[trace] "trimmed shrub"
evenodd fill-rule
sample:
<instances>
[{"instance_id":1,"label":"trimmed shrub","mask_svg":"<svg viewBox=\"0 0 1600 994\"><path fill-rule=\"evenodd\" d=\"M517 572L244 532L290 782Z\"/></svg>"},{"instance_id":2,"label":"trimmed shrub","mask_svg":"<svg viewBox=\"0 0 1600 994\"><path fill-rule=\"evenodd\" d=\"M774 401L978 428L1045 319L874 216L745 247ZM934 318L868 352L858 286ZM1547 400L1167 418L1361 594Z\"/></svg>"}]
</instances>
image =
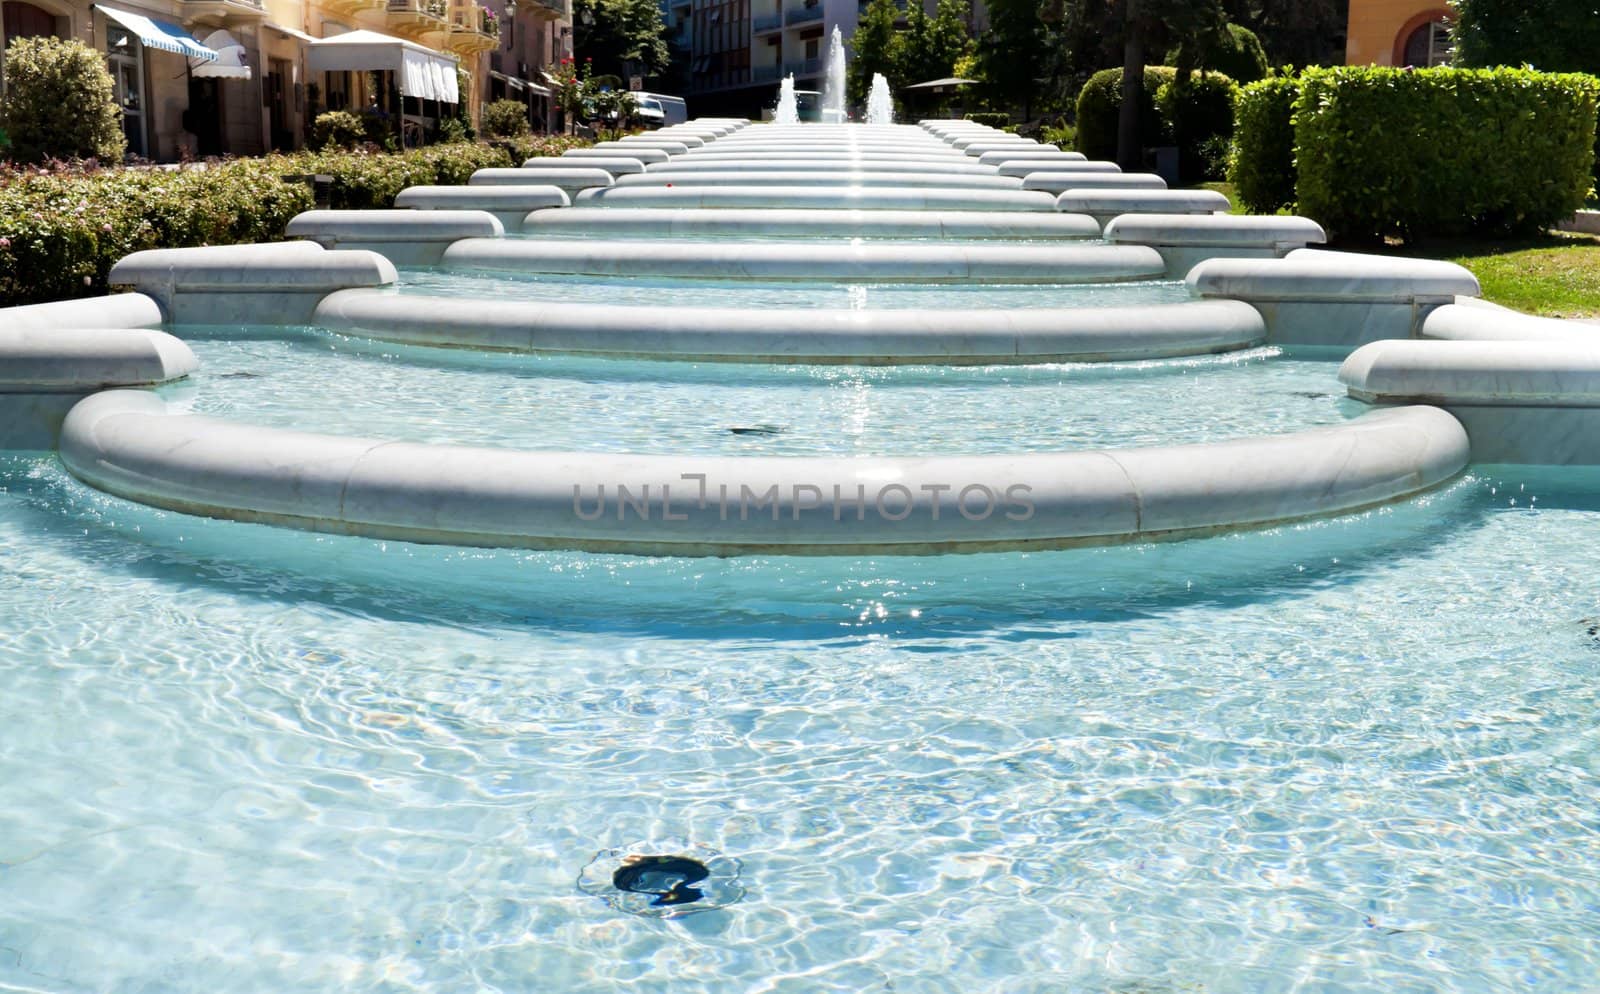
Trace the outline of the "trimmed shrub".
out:
<instances>
[{"instance_id":1,"label":"trimmed shrub","mask_svg":"<svg viewBox=\"0 0 1600 994\"><path fill-rule=\"evenodd\" d=\"M1080 92L1077 103L1077 149L1090 159L1115 160L1118 148L1118 131L1122 93L1122 69L1107 69L1092 75ZM1141 148L1172 144L1171 134L1156 107L1156 96L1161 87L1175 78L1176 70L1165 66L1146 66L1144 73L1144 83L1140 100Z\"/></svg>"},{"instance_id":2,"label":"trimmed shrub","mask_svg":"<svg viewBox=\"0 0 1600 994\"><path fill-rule=\"evenodd\" d=\"M338 148L348 149L357 147L366 142L368 135L367 122L362 116L346 111L330 111L319 114L314 121L308 144L315 149Z\"/></svg>"},{"instance_id":3,"label":"trimmed shrub","mask_svg":"<svg viewBox=\"0 0 1600 994\"><path fill-rule=\"evenodd\" d=\"M1011 126L1010 114L1001 112L970 112L965 115L965 120L996 128L1005 128Z\"/></svg>"},{"instance_id":4,"label":"trimmed shrub","mask_svg":"<svg viewBox=\"0 0 1600 994\"><path fill-rule=\"evenodd\" d=\"M1238 84L1243 85L1263 79L1268 75L1270 64L1264 48L1256 34L1243 26L1229 23L1223 36L1199 53L1195 63L1200 68L1216 71L1228 76ZM1176 66L1182 64L1182 46L1168 53L1166 60L1168 64Z\"/></svg>"},{"instance_id":5,"label":"trimmed shrub","mask_svg":"<svg viewBox=\"0 0 1600 994\"><path fill-rule=\"evenodd\" d=\"M1194 72L1182 81L1176 68L1165 66L1150 66L1145 69L1140 108L1141 148L1175 144L1180 150L1180 183L1192 184L1221 174L1222 144L1232 132L1234 81L1219 72ZM1109 69L1092 75L1079 94L1077 110L1078 150L1092 159L1116 159L1122 92L1122 69Z\"/></svg>"},{"instance_id":6,"label":"trimmed shrub","mask_svg":"<svg viewBox=\"0 0 1600 994\"><path fill-rule=\"evenodd\" d=\"M1234 99L1238 88L1230 78L1218 72L1178 74L1157 92L1156 106L1179 149L1179 180L1182 185L1192 185L1206 180L1221 179L1225 173L1227 146L1234 129Z\"/></svg>"},{"instance_id":7,"label":"trimmed shrub","mask_svg":"<svg viewBox=\"0 0 1600 994\"><path fill-rule=\"evenodd\" d=\"M372 151L303 153L215 163L206 169L164 170L99 169L91 166L0 172L0 307L105 293L108 269L124 255L141 249L281 240L287 222L296 214L314 207L312 191L302 183L283 181L283 176L322 173L333 175L332 206L339 208L390 207L398 191L406 185L461 184L478 168L511 166L537 154L550 154L583 143L575 139L528 139L520 149L469 143L441 144L397 155Z\"/></svg>"},{"instance_id":8,"label":"trimmed shrub","mask_svg":"<svg viewBox=\"0 0 1600 994\"><path fill-rule=\"evenodd\" d=\"M1295 113L1298 207L1337 237L1361 240L1393 235L1408 239L1431 234L1528 232L1554 224L1583 205L1590 189L1600 79L1580 74L1556 75L1521 69L1469 70L1443 68L1423 70L1344 67L1306 71Z\"/></svg>"},{"instance_id":9,"label":"trimmed shrub","mask_svg":"<svg viewBox=\"0 0 1600 994\"><path fill-rule=\"evenodd\" d=\"M1228 177L1240 202L1252 213L1271 214L1295 204L1295 135L1293 121L1294 108L1300 92L1299 79L1292 77L1272 77L1246 86L1237 93L1235 101L1235 126L1228 168Z\"/></svg>"},{"instance_id":10,"label":"trimmed shrub","mask_svg":"<svg viewBox=\"0 0 1600 994\"><path fill-rule=\"evenodd\" d=\"M524 103L512 100L502 99L490 103L482 108L480 122L482 131L486 136L497 137L506 137L522 135L529 133L528 110Z\"/></svg>"},{"instance_id":11,"label":"trimmed shrub","mask_svg":"<svg viewBox=\"0 0 1600 994\"><path fill-rule=\"evenodd\" d=\"M39 162L48 159L95 159L106 162L120 162L126 149L121 110L116 101L114 84L101 55L80 41L41 37L15 39L7 46L5 56L6 86L0 98L0 124L6 131L10 145L7 155L19 162Z\"/></svg>"}]
</instances>

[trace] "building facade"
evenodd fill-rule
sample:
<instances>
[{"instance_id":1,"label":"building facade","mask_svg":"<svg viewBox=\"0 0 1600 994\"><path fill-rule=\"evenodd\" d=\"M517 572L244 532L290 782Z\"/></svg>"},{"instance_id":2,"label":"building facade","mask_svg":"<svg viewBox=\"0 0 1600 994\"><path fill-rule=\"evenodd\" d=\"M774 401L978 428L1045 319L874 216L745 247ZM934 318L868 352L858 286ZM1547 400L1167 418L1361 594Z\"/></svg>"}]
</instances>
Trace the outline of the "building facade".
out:
<instances>
[{"instance_id":1,"label":"building facade","mask_svg":"<svg viewBox=\"0 0 1600 994\"><path fill-rule=\"evenodd\" d=\"M47 35L79 39L105 54L114 80L132 155L159 161L223 154L244 155L303 147L311 120L323 110L369 110L395 119L397 133L409 143L420 139L454 108L440 103L438 86L422 96L407 75L354 63L350 69L308 71L308 53L318 40L364 31L411 43L406 51L433 53L435 63L464 69L467 86L456 91L474 121L484 101L501 97L524 100L536 125L548 120L549 110L540 70L571 51L570 0L456 0L42 0L2 0L0 51L13 38ZM0 86L4 79L4 61L0 56Z\"/></svg>"},{"instance_id":2,"label":"building facade","mask_svg":"<svg viewBox=\"0 0 1600 994\"><path fill-rule=\"evenodd\" d=\"M1409 66L1420 68L1447 63L1450 57L1449 26L1453 15L1444 0L1349 0L1346 63L1352 65Z\"/></svg>"}]
</instances>

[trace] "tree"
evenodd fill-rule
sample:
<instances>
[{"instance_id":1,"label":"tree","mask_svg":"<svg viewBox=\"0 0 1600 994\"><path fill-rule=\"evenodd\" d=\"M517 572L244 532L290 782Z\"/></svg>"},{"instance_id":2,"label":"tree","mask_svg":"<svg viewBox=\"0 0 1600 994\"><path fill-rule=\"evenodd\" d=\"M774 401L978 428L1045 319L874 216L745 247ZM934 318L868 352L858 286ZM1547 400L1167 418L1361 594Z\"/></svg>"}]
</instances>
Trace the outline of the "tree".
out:
<instances>
[{"instance_id":1,"label":"tree","mask_svg":"<svg viewBox=\"0 0 1600 994\"><path fill-rule=\"evenodd\" d=\"M574 45L576 53L591 64L595 73L626 78L630 75L654 76L665 70L670 63L670 52L665 36L665 25L660 8L654 0L573 0Z\"/></svg>"},{"instance_id":2,"label":"tree","mask_svg":"<svg viewBox=\"0 0 1600 994\"><path fill-rule=\"evenodd\" d=\"M929 19L914 0L908 14L908 28L899 36L898 67L898 85L902 86L953 76L956 64L971 53L973 44L967 25L969 9L968 0L939 0L934 17Z\"/></svg>"},{"instance_id":3,"label":"tree","mask_svg":"<svg viewBox=\"0 0 1600 994\"><path fill-rule=\"evenodd\" d=\"M873 0L863 12L851 40L851 57L847 62L848 102L855 107L865 103L874 73L882 73L887 77L895 74L896 37L895 22L899 12L893 0Z\"/></svg>"},{"instance_id":4,"label":"tree","mask_svg":"<svg viewBox=\"0 0 1600 994\"><path fill-rule=\"evenodd\" d=\"M6 88L0 99L0 125L9 135L12 157L21 162L34 162L49 158L93 158L114 163L122 159L127 145L122 126L122 114L115 97L114 83L100 54L80 41L40 37L14 39L6 49Z\"/></svg>"},{"instance_id":5,"label":"tree","mask_svg":"<svg viewBox=\"0 0 1600 994\"><path fill-rule=\"evenodd\" d=\"M1527 64L1545 72L1594 72L1600 69L1600 16L1596 16L1593 3L1578 3L1571 0L1457 0L1457 21L1453 30L1457 64L1472 67Z\"/></svg>"},{"instance_id":6,"label":"tree","mask_svg":"<svg viewBox=\"0 0 1600 994\"><path fill-rule=\"evenodd\" d=\"M1143 152L1140 142L1140 97L1144 83L1145 54L1160 43L1183 39L1194 52L1218 44L1226 29L1226 17L1221 0L1116 0L1117 22L1123 42L1123 99L1119 122L1118 161L1126 169L1142 168Z\"/></svg>"},{"instance_id":7,"label":"tree","mask_svg":"<svg viewBox=\"0 0 1600 994\"><path fill-rule=\"evenodd\" d=\"M1020 106L1024 117L1030 117L1049 54L1049 43L1037 0L992 0L988 5L989 26L977 43L977 69L987 98L998 107L1009 109Z\"/></svg>"},{"instance_id":8,"label":"tree","mask_svg":"<svg viewBox=\"0 0 1600 994\"><path fill-rule=\"evenodd\" d=\"M1258 37L1272 66L1338 65L1343 63L1348 16L1348 0L1224 0L1228 21L1253 31Z\"/></svg>"}]
</instances>

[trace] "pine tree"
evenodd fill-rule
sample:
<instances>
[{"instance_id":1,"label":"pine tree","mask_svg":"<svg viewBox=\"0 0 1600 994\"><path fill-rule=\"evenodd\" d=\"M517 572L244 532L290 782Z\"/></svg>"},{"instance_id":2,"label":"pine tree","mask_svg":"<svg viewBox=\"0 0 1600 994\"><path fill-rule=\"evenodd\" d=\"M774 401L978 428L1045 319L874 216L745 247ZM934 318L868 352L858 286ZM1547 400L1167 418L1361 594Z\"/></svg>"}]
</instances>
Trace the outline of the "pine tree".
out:
<instances>
[{"instance_id":1,"label":"pine tree","mask_svg":"<svg viewBox=\"0 0 1600 994\"><path fill-rule=\"evenodd\" d=\"M977 67L985 94L990 102L1001 108L1021 107L1024 117L1030 116L1040 77L1044 73L1048 52L1046 36L1037 0L990 0L988 6L989 28L977 42Z\"/></svg>"}]
</instances>

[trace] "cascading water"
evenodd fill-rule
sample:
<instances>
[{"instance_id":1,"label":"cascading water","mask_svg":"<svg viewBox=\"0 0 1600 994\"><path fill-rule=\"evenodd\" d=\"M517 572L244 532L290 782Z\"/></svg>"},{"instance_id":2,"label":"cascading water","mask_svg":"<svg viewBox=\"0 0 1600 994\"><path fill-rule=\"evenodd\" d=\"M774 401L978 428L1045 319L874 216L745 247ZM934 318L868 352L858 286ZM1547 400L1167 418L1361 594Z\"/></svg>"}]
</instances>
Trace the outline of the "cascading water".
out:
<instances>
[{"instance_id":1,"label":"cascading water","mask_svg":"<svg viewBox=\"0 0 1600 994\"><path fill-rule=\"evenodd\" d=\"M866 112L866 123L873 125L887 125L893 123L893 106L887 79L880 73L873 74Z\"/></svg>"},{"instance_id":2,"label":"cascading water","mask_svg":"<svg viewBox=\"0 0 1600 994\"><path fill-rule=\"evenodd\" d=\"M790 125L799 123L797 100L795 94L795 79L791 73L781 81L779 99L774 115L774 123L781 125Z\"/></svg>"},{"instance_id":3,"label":"cascading water","mask_svg":"<svg viewBox=\"0 0 1600 994\"><path fill-rule=\"evenodd\" d=\"M840 28L836 25L832 32L825 70L826 72L821 117L822 123L842 123L845 119L846 82L845 75L845 56Z\"/></svg>"}]
</instances>

